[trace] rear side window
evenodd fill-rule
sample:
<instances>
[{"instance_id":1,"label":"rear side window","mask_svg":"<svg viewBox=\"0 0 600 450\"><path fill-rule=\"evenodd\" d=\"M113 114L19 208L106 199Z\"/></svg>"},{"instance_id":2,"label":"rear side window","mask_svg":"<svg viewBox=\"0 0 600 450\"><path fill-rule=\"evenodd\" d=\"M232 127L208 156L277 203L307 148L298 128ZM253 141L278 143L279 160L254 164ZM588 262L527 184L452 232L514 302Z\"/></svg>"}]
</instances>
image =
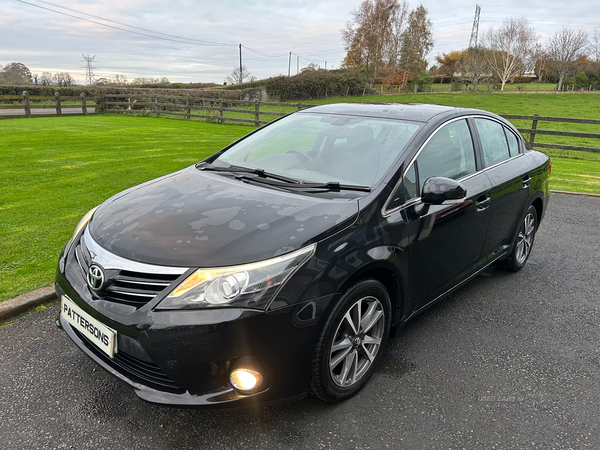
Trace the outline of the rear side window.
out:
<instances>
[{"instance_id":1,"label":"rear side window","mask_svg":"<svg viewBox=\"0 0 600 450\"><path fill-rule=\"evenodd\" d=\"M486 168L509 158L510 154L509 148L503 126L499 123L491 120L480 118L475 118L475 123L480 137L483 150L484 161Z\"/></svg>"},{"instance_id":2,"label":"rear side window","mask_svg":"<svg viewBox=\"0 0 600 450\"><path fill-rule=\"evenodd\" d=\"M512 132L505 128L505 131L507 138L509 146L510 155L511 157L516 156L519 152L519 150L518 141L516 137Z\"/></svg>"}]
</instances>

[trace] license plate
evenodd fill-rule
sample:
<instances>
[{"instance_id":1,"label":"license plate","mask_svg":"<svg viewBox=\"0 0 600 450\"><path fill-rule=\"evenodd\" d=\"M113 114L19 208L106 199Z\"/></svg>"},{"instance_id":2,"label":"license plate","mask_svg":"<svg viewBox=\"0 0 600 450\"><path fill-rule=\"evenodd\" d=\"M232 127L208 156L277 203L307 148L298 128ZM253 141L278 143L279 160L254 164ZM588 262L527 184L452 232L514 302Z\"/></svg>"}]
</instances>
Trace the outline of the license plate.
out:
<instances>
[{"instance_id":1,"label":"license plate","mask_svg":"<svg viewBox=\"0 0 600 450\"><path fill-rule=\"evenodd\" d=\"M71 301L66 295L61 296L61 315L66 321L111 358L112 358L117 351L116 338L116 331L108 327L88 314Z\"/></svg>"}]
</instances>

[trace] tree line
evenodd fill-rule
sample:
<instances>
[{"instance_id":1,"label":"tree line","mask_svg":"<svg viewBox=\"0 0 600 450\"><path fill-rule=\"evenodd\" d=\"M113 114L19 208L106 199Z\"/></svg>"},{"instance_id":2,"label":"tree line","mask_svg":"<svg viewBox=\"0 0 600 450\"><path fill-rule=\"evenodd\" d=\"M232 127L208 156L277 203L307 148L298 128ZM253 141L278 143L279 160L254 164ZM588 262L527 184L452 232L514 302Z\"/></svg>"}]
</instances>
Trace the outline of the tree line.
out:
<instances>
[{"instance_id":1,"label":"tree line","mask_svg":"<svg viewBox=\"0 0 600 450\"><path fill-rule=\"evenodd\" d=\"M434 75L474 86L486 82L498 82L503 90L506 84L526 74L534 73L538 79L557 83L557 89L561 90L565 82L583 87L590 85L600 88L600 35L597 30L591 37L585 31L565 28L556 32L544 46L540 44L538 35L523 17L506 18L498 29L491 28L484 34L480 44L436 56L437 64L428 68L426 59L434 44L432 24L428 17L428 10L421 5L411 11L407 0L365 0L351 14L352 18L341 31L346 53L342 67L362 70L372 82L405 87L410 83L420 85L433 83Z\"/></svg>"}]
</instances>

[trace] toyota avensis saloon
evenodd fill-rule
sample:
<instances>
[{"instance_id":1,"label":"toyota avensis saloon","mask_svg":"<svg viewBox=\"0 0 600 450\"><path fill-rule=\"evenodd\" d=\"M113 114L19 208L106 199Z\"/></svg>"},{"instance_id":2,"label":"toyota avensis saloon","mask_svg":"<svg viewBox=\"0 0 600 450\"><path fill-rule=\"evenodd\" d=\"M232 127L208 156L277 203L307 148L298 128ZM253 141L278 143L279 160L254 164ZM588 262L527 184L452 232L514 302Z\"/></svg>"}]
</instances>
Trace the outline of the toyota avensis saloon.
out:
<instances>
[{"instance_id":1,"label":"toyota avensis saloon","mask_svg":"<svg viewBox=\"0 0 600 450\"><path fill-rule=\"evenodd\" d=\"M102 367L132 387L140 398L154 403L225 408L297 398L310 393L326 401L339 401L354 395L374 373L391 331L496 262L513 272L525 266L548 202L549 157L531 149L513 126L499 116L480 110L413 104L333 104L295 112L264 126L193 166L131 188L108 199L83 217L59 258L55 287L62 304L57 323L77 346Z\"/></svg>"}]
</instances>

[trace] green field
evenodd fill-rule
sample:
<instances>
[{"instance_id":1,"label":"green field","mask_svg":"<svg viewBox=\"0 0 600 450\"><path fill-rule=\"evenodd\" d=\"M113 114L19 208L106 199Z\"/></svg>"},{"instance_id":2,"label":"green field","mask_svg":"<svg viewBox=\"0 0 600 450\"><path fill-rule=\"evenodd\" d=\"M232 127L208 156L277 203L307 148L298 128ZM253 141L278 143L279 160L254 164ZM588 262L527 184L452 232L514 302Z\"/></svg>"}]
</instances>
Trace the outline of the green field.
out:
<instances>
[{"instance_id":1,"label":"green field","mask_svg":"<svg viewBox=\"0 0 600 450\"><path fill-rule=\"evenodd\" d=\"M0 119L0 152L3 164L0 168L0 300L52 283L58 254L81 216L87 211L112 195L128 187L193 164L255 128L251 126L210 124L191 121L108 115L82 117L48 117L33 119ZM315 104L339 101L402 102L433 103L486 109L502 114L537 114L553 116L600 119L600 96L583 94L492 94L419 94L329 99L309 102ZM553 161L551 189L600 193L600 154L577 152L550 151ZM598 126L546 123L538 128L562 127L569 130L599 133ZM576 145L577 139L544 137L545 141ZM581 145L600 146L597 142L585 143ZM518 123L518 127L527 127L531 124Z\"/></svg>"},{"instance_id":2,"label":"green field","mask_svg":"<svg viewBox=\"0 0 600 450\"><path fill-rule=\"evenodd\" d=\"M49 284L53 281L53 274L58 255L83 214L110 196L126 188L185 167L206 157L254 128L243 126L232 126L139 117L109 116L89 116L85 117L49 117L34 119L12 119L0 120L0 151L3 163L0 167L0 300Z\"/></svg>"}]
</instances>

